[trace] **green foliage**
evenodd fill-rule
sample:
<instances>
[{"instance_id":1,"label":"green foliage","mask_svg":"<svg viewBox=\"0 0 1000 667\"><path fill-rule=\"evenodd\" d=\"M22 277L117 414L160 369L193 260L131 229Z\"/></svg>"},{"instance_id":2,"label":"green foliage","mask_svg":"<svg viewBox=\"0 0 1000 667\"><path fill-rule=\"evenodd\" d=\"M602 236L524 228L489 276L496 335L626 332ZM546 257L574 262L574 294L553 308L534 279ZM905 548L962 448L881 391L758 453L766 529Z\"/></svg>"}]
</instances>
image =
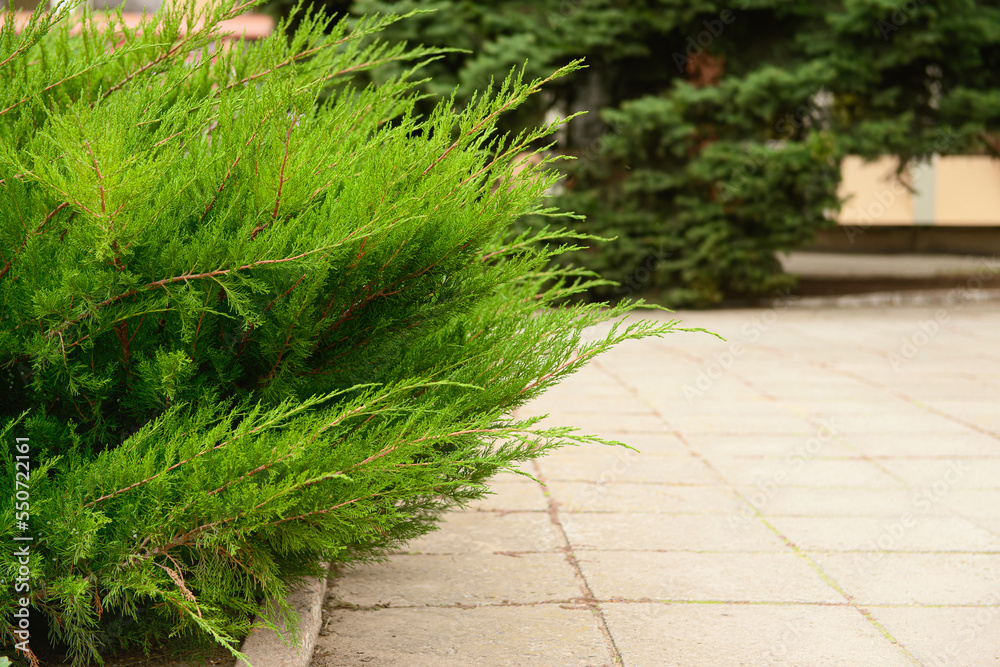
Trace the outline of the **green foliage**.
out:
<instances>
[{"instance_id":1,"label":"green foliage","mask_svg":"<svg viewBox=\"0 0 1000 667\"><path fill-rule=\"evenodd\" d=\"M847 154L871 158L898 154L904 162L934 154L985 152L1000 156L1000 5L994 0L895 1L681 0L490 0L486 1L340 0L341 12L406 11L419 6L439 11L391 26L386 38L469 50L432 63L434 77L424 89L434 95L447 94L458 85L459 99L526 59L536 75L585 57L588 68L563 79L508 121L510 129L533 126L550 111L565 116L583 109L592 112L560 131L556 151L580 159L567 165L566 188L553 203L586 216L576 229L616 240L562 256L562 261L586 265L623 286L595 286L589 295L612 298L642 291L669 305L711 305L726 297L766 294L787 283L774 253L799 247L826 225L842 203L837 198L840 159Z\"/></svg>"},{"instance_id":2,"label":"green foliage","mask_svg":"<svg viewBox=\"0 0 1000 667\"><path fill-rule=\"evenodd\" d=\"M496 131L501 115L523 105L542 85L575 71L575 63L542 80L515 75L467 100L460 111L450 97L419 117L413 74L440 54L436 49L395 47L371 38L398 20L381 16L335 25L321 15L301 15L293 37L283 23L270 39L216 50L220 21L246 9L220 1L199 13L190 4L147 17L139 30L73 19L67 9L37 14L19 35L8 13L0 35L0 432L0 498L15 497L15 438L30 444L30 517L27 531L16 526L13 502L0 504L0 636L8 649L21 640L13 623L17 535L31 534L30 605L79 665L121 646L145 646L172 636L214 640L230 647L247 631L262 595L280 596L325 561L369 561L432 529L441 511L484 496L488 478L564 443L596 441L569 428L537 428L535 420L514 420L510 413L618 341L674 331L676 323L618 322L603 339L586 342L584 328L625 314L638 304L554 306L602 282L581 270L548 268L577 236L547 230L514 236L510 226L523 215L554 215L536 203L557 176L538 167L515 173L514 157L561 127L558 123L508 136ZM353 82L355 74L391 63L402 64L373 85Z\"/></svg>"}]
</instances>

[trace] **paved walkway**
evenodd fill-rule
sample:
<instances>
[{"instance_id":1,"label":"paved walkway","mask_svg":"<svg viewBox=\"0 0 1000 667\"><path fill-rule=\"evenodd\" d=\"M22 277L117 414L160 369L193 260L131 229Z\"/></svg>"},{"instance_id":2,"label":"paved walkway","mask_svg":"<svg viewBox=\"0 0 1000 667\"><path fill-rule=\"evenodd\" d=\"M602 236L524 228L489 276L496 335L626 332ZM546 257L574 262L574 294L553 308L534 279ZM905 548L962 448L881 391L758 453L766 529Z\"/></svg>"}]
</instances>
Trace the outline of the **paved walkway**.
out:
<instances>
[{"instance_id":1,"label":"paved walkway","mask_svg":"<svg viewBox=\"0 0 1000 667\"><path fill-rule=\"evenodd\" d=\"M804 278L881 278L902 279L925 278L955 278L979 276L983 283L995 282L1000 265L996 258L937 254L893 254L797 252L779 253L778 257L784 270Z\"/></svg>"},{"instance_id":2,"label":"paved walkway","mask_svg":"<svg viewBox=\"0 0 1000 667\"><path fill-rule=\"evenodd\" d=\"M935 308L777 309L682 313L685 324L717 330L728 342L701 334L683 334L621 346L549 393L521 414L550 413L555 424L571 424L632 444L642 452L596 446L564 449L530 467L546 487L508 475L495 482L496 495L473 509L448 516L442 530L416 542L389 562L347 572L330 586L323 632L312 664L318 667L552 667L622 665L628 667L772 665L817 666L1000 665L1000 306L959 300Z\"/></svg>"}]
</instances>

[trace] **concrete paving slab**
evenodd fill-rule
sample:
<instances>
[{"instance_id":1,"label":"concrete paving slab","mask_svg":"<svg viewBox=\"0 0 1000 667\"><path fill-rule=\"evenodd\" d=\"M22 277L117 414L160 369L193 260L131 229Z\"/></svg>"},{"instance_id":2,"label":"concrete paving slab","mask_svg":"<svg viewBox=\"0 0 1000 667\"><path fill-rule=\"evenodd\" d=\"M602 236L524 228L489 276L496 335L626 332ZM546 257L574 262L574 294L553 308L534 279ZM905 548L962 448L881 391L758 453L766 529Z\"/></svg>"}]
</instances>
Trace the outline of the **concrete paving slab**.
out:
<instances>
[{"instance_id":1,"label":"concrete paving slab","mask_svg":"<svg viewBox=\"0 0 1000 667\"><path fill-rule=\"evenodd\" d=\"M849 445L868 456L877 458L884 457L954 457L979 456L991 454L1000 454L1000 441L985 434L970 431L963 434L908 434L904 436L894 433L854 433L845 438Z\"/></svg>"},{"instance_id":2,"label":"concrete paving slab","mask_svg":"<svg viewBox=\"0 0 1000 667\"><path fill-rule=\"evenodd\" d=\"M550 412L553 425L585 424L643 449L642 453L591 446L564 449L535 465L521 466L547 485L505 475L495 484L499 494L445 519L441 531L414 542L387 563L345 576L346 601L331 598L314 666L556 666L629 667L763 665L997 665L998 626L984 614L1000 611L1000 537L1000 411L991 407L1000 390L1000 303L949 305L947 325L910 353L902 348L941 307L868 306L856 309L767 308L681 314L686 323L726 333L730 341L696 335L633 343L602 357L521 413ZM834 421L835 437L816 442L822 420ZM736 355L728 351L735 341L744 345Z\"/></svg>"},{"instance_id":3,"label":"concrete paving slab","mask_svg":"<svg viewBox=\"0 0 1000 667\"><path fill-rule=\"evenodd\" d=\"M403 607L500 604L509 602L532 603L551 601L566 601L580 597L581 591L573 570L562 553L530 553L513 555L501 554L399 555L388 563L359 567L339 577L330 583L329 594L346 604L372 607L379 606ZM396 582L390 589L384 585L387 580Z\"/></svg>"},{"instance_id":4,"label":"concrete paving slab","mask_svg":"<svg viewBox=\"0 0 1000 667\"><path fill-rule=\"evenodd\" d=\"M878 489L872 488L854 488L786 486L773 489L756 486L752 487L737 487L738 491L767 517L820 517L827 516L850 517L890 517L894 519L908 512L928 516L952 516L952 510L945 506L940 496L924 495L902 488Z\"/></svg>"},{"instance_id":5,"label":"concrete paving slab","mask_svg":"<svg viewBox=\"0 0 1000 667\"><path fill-rule=\"evenodd\" d=\"M681 514L717 514L728 516L741 513L747 505L733 493L716 485L675 485L656 483L641 483L613 482L604 484L550 481L546 484L553 497L558 499L560 513L575 512Z\"/></svg>"},{"instance_id":6,"label":"concrete paving slab","mask_svg":"<svg viewBox=\"0 0 1000 667\"><path fill-rule=\"evenodd\" d=\"M512 511L516 510L521 511L547 511L547 500L544 494L544 487L538 483L523 477L523 481L491 481L489 486L493 494L469 505L469 511L498 511L503 510Z\"/></svg>"},{"instance_id":7,"label":"concrete paving slab","mask_svg":"<svg viewBox=\"0 0 1000 667\"><path fill-rule=\"evenodd\" d=\"M812 456L805 448L810 439L797 435L775 434L741 435L717 434L686 434L687 439L694 449L716 461L718 457L744 458L749 457L772 457L785 458L798 455ZM861 452L835 439L831 439L820 443L820 447L815 451L817 455L848 458L861 456Z\"/></svg>"},{"instance_id":8,"label":"concrete paving slab","mask_svg":"<svg viewBox=\"0 0 1000 667\"><path fill-rule=\"evenodd\" d=\"M634 552L580 551L579 557L580 566L597 599L656 600L663 601L844 603L844 597L824 582L806 560L792 553L756 553Z\"/></svg>"},{"instance_id":9,"label":"concrete paving slab","mask_svg":"<svg viewBox=\"0 0 1000 667\"><path fill-rule=\"evenodd\" d=\"M1000 551L1000 539L965 518L923 516L915 508L893 517L770 517L769 521L800 549L811 551L989 551Z\"/></svg>"},{"instance_id":10,"label":"concrete paving slab","mask_svg":"<svg viewBox=\"0 0 1000 667\"><path fill-rule=\"evenodd\" d=\"M986 604L1000 587L1000 553L899 553L870 551L851 553L814 553L810 555L824 571L861 605L887 604L896 605L937 605Z\"/></svg>"},{"instance_id":11,"label":"concrete paving slab","mask_svg":"<svg viewBox=\"0 0 1000 667\"><path fill-rule=\"evenodd\" d=\"M975 518L1000 520L1000 490L996 489L978 490L950 489L938 496L932 496L932 498L940 498L940 504L966 517Z\"/></svg>"},{"instance_id":12,"label":"concrete paving slab","mask_svg":"<svg viewBox=\"0 0 1000 667\"><path fill-rule=\"evenodd\" d=\"M610 664L610 658L601 635L595 626L592 612L585 607L568 608L558 605L483 607L464 609L423 608L419 609L387 609L355 611L338 609L330 611L325 629L328 634L320 637L311 667L552 667L587 667Z\"/></svg>"},{"instance_id":13,"label":"concrete paving slab","mask_svg":"<svg viewBox=\"0 0 1000 667\"><path fill-rule=\"evenodd\" d=\"M611 449L604 446L603 451L592 450L581 452L566 450L554 453L539 461L541 473L547 481L571 481L597 483L620 482L653 482L667 484L710 484L718 481L711 469L700 459L687 453L670 456L646 454L622 448Z\"/></svg>"},{"instance_id":14,"label":"concrete paving slab","mask_svg":"<svg viewBox=\"0 0 1000 667\"><path fill-rule=\"evenodd\" d=\"M405 553L442 554L467 554L472 553L489 554L502 552L554 551L564 546L561 538L547 513L508 513L464 511L451 513L442 520L442 529L412 541L405 548Z\"/></svg>"},{"instance_id":15,"label":"concrete paving slab","mask_svg":"<svg viewBox=\"0 0 1000 667\"><path fill-rule=\"evenodd\" d=\"M881 667L913 667L913 663L904 652L853 608L841 606L791 605L667 604L617 604L608 606L605 612L609 627L627 667L701 667L736 666L857 667L861 665L877 665Z\"/></svg>"},{"instance_id":16,"label":"concrete paving slab","mask_svg":"<svg viewBox=\"0 0 1000 667\"><path fill-rule=\"evenodd\" d=\"M932 486L942 483L955 489L985 489L996 488L1000 477L1000 458L977 459L957 458L941 458L932 460L884 459L882 462L885 467L914 487Z\"/></svg>"},{"instance_id":17,"label":"concrete paving slab","mask_svg":"<svg viewBox=\"0 0 1000 667\"><path fill-rule=\"evenodd\" d=\"M684 455L690 454L689 446L674 433L660 434L621 433L613 436L618 440L635 449L643 456ZM598 445L593 450L602 449Z\"/></svg>"},{"instance_id":18,"label":"concrete paving slab","mask_svg":"<svg viewBox=\"0 0 1000 667\"><path fill-rule=\"evenodd\" d=\"M759 522L750 524L737 531L734 527L736 518L731 516L703 515L633 514L567 514L559 519L573 547L579 550L649 550L733 552L742 551L781 551L787 549L785 543Z\"/></svg>"},{"instance_id":19,"label":"concrete paving slab","mask_svg":"<svg viewBox=\"0 0 1000 667\"><path fill-rule=\"evenodd\" d=\"M791 486L888 489L903 487L902 483L871 461L858 459L809 459L809 451L803 447L802 453L783 459L733 459L712 461L716 467L731 484L739 486L752 486L770 482L779 486ZM816 450L822 452L822 447L816 446Z\"/></svg>"},{"instance_id":20,"label":"concrete paving slab","mask_svg":"<svg viewBox=\"0 0 1000 667\"><path fill-rule=\"evenodd\" d=\"M959 436L968 434L970 430L940 415L932 414L915 406L908 409L865 414L851 413L845 410L835 412L827 411L826 418L834 420L838 435L847 439L856 434L888 433L897 436L939 434L943 437Z\"/></svg>"},{"instance_id":21,"label":"concrete paving slab","mask_svg":"<svg viewBox=\"0 0 1000 667\"><path fill-rule=\"evenodd\" d=\"M994 667L1000 663L1000 607L994 606L978 607L869 607L870 614L905 646L925 665L937 667ZM1000 604L1000 596L995 600Z\"/></svg>"}]
</instances>

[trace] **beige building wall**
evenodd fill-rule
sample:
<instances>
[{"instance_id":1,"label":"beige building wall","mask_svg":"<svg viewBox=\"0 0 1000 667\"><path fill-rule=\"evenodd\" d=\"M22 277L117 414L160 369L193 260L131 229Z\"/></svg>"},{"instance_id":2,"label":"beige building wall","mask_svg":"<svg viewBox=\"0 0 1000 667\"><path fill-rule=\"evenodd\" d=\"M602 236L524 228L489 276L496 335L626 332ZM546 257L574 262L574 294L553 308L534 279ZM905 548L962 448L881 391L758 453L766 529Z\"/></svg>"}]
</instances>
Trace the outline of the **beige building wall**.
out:
<instances>
[{"instance_id":1,"label":"beige building wall","mask_svg":"<svg viewBox=\"0 0 1000 667\"><path fill-rule=\"evenodd\" d=\"M936 171L936 199L935 217L940 225L988 226L1000 226L1000 162L986 156L952 156L941 159Z\"/></svg>"},{"instance_id":2,"label":"beige building wall","mask_svg":"<svg viewBox=\"0 0 1000 667\"><path fill-rule=\"evenodd\" d=\"M936 156L928 163L908 165L900 177L896 176L897 158L887 157L870 162L851 155L842 161L842 181L837 194L847 199L837 220L842 225L902 226L921 225L946 226L1000 226L1000 161L986 156ZM912 191L905 184L912 185Z\"/></svg>"},{"instance_id":3,"label":"beige building wall","mask_svg":"<svg viewBox=\"0 0 1000 667\"><path fill-rule=\"evenodd\" d=\"M907 172L902 179L896 177L898 161L895 157L886 157L867 163L861 158L849 155L842 163L842 179L838 192L839 197L846 200L840 213L839 222L846 225L912 225L914 220L913 197L904 183L910 180Z\"/></svg>"}]
</instances>

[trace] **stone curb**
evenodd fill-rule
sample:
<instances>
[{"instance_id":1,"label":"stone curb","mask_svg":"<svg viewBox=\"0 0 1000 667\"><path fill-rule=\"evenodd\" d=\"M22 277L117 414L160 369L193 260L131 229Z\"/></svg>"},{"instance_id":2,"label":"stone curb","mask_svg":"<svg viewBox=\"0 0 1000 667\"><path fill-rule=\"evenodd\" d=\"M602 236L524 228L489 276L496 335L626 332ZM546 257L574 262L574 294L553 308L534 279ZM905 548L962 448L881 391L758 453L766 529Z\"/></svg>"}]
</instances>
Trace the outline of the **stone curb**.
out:
<instances>
[{"instance_id":1,"label":"stone curb","mask_svg":"<svg viewBox=\"0 0 1000 667\"><path fill-rule=\"evenodd\" d=\"M295 645L285 638L287 631L282 622L278 624L281 631L281 636L273 630L261 627L254 630L246 637L241 650L250 662L239 660L235 667L306 667L310 664L321 626L322 620L322 605L325 597L328 576L321 579L309 578L303 588L289 594L285 599L299 618L299 644ZM274 601L270 599L264 607L275 608ZM258 613L255 625L262 622L263 613Z\"/></svg>"},{"instance_id":2,"label":"stone curb","mask_svg":"<svg viewBox=\"0 0 1000 667\"><path fill-rule=\"evenodd\" d=\"M1000 300L1000 289L968 289L962 283L954 288L948 289L880 292L864 294L823 297L794 297L786 301L774 300L772 307L786 306L800 308L838 308L895 307L922 307L939 305L953 307L975 303L994 302Z\"/></svg>"}]
</instances>

